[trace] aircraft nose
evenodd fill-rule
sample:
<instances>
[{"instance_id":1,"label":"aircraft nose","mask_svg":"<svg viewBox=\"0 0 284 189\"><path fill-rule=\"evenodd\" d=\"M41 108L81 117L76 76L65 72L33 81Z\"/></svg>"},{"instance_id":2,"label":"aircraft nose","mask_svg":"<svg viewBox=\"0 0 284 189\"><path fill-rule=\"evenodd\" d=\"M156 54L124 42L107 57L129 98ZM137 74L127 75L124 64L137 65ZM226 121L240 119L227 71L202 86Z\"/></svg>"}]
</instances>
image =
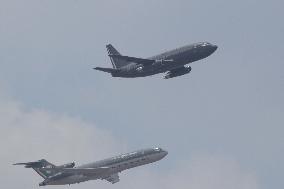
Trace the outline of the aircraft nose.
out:
<instances>
[{"instance_id":1,"label":"aircraft nose","mask_svg":"<svg viewBox=\"0 0 284 189\"><path fill-rule=\"evenodd\" d=\"M218 46L216 45L212 45L212 48L215 52L217 50Z\"/></svg>"},{"instance_id":2,"label":"aircraft nose","mask_svg":"<svg viewBox=\"0 0 284 189\"><path fill-rule=\"evenodd\" d=\"M166 150L163 150L163 157L165 157L168 153Z\"/></svg>"}]
</instances>

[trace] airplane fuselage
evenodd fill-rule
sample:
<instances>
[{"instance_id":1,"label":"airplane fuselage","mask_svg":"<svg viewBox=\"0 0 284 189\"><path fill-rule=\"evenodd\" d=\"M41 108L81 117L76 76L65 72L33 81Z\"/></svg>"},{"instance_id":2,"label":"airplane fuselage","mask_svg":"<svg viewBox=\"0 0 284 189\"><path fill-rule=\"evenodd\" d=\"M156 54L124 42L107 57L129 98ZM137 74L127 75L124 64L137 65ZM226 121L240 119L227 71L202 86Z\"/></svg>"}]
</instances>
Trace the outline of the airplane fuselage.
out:
<instances>
[{"instance_id":1,"label":"airplane fuselage","mask_svg":"<svg viewBox=\"0 0 284 189\"><path fill-rule=\"evenodd\" d=\"M75 168L79 168L77 169L84 168L93 168L108 167L112 169L108 172L103 175L99 174L90 176L78 174L60 173L49 179L47 179L40 184L40 186L49 185L60 185L73 184L82 182L90 180L103 179L107 178L110 175L115 174L128 169L147 164L160 160L167 155L167 152L158 147L153 149L147 149L129 153L120 155L115 157L103 160L88 164L82 165Z\"/></svg>"},{"instance_id":2,"label":"airplane fuselage","mask_svg":"<svg viewBox=\"0 0 284 189\"><path fill-rule=\"evenodd\" d=\"M179 68L185 65L205 58L211 55L217 48L217 46L206 42L198 43L191 45L189 45L166 52L149 58L148 59L157 61L151 66L144 66L140 64L134 62L127 65L118 69L117 72L111 74L114 77L123 77L127 78L142 77L148 76L169 71L175 69ZM164 60L173 60L171 61L162 61Z\"/></svg>"}]
</instances>

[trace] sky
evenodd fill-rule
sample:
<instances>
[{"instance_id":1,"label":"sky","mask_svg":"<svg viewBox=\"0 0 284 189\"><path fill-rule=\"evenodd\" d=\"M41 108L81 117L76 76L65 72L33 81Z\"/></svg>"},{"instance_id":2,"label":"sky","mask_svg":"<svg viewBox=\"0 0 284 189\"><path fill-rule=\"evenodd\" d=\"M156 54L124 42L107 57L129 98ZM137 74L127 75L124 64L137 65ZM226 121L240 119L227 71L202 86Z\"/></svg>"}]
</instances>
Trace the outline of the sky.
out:
<instances>
[{"instance_id":1,"label":"sky","mask_svg":"<svg viewBox=\"0 0 284 189\"><path fill-rule=\"evenodd\" d=\"M113 185L101 180L88 182L70 186L75 188L130 188L229 189L256 189L283 188L284 130L284 83L283 46L284 42L283 1L274 0L270 1L248 0L231 1L223 0L160 0L150 1L126 0L116 1L82 0L0 0L0 126L0 186L4 188L37 188L42 179L34 171L11 165L16 162L32 161L44 158L57 165L75 161L78 165L138 149L159 146L170 152L165 158L157 163L126 171L120 174L121 181ZM202 41L207 41L219 46L218 50L208 58L191 64L192 70L190 74L167 80L162 79L162 74L150 77L133 79L113 78L106 73L95 71L93 67L112 67L104 45L110 43L118 49L122 54L139 57L148 57L181 46ZM69 186L47 186L47 188L65 188Z\"/></svg>"}]
</instances>

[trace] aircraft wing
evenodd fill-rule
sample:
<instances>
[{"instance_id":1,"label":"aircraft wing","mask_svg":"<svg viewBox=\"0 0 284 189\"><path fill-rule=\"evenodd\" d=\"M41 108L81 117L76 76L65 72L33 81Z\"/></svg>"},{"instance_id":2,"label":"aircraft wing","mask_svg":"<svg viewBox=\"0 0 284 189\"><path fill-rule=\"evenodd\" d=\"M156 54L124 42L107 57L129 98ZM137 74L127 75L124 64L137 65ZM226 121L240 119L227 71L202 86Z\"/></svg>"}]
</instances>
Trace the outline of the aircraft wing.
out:
<instances>
[{"instance_id":1,"label":"aircraft wing","mask_svg":"<svg viewBox=\"0 0 284 189\"><path fill-rule=\"evenodd\" d=\"M116 183L120 181L118 173L114 173L116 174L112 174L105 178L102 178L106 180L107 180L107 181L112 183L112 184Z\"/></svg>"},{"instance_id":2,"label":"aircraft wing","mask_svg":"<svg viewBox=\"0 0 284 189\"><path fill-rule=\"evenodd\" d=\"M108 55L113 58L121 59L126 61L128 62L132 62L145 65L145 66L150 65L151 65L156 62L154 61L156 60L147 59L132 57L120 55L112 54Z\"/></svg>"},{"instance_id":3,"label":"aircraft wing","mask_svg":"<svg viewBox=\"0 0 284 189\"><path fill-rule=\"evenodd\" d=\"M50 171L56 171L64 173L78 174L87 175L94 175L103 174L107 173L110 169L109 167L101 167L97 168L41 168L47 171L49 170Z\"/></svg>"}]
</instances>

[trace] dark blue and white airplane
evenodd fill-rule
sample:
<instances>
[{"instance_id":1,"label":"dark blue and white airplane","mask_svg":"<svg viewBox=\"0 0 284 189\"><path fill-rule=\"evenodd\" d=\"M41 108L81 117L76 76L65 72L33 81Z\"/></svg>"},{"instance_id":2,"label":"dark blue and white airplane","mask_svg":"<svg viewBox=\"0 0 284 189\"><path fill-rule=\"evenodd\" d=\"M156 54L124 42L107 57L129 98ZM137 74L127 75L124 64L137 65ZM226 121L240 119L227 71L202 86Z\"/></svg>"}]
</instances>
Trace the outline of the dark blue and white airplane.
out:
<instances>
[{"instance_id":1,"label":"dark blue and white airplane","mask_svg":"<svg viewBox=\"0 0 284 189\"><path fill-rule=\"evenodd\" d=\"M84 181L100 179L105 180L113 184L120 181L118 173L125 170L139 166L155 162L160 160L166 156L168 152L160 148L150 148L148 149L140 150L106 159L99 161L75 167L75 163L70 163L58 166L50 163L44 159L32 162L22 163L17 163L13 165L25 165L26 168L32 168L45 180L39 184L39 186L52 185L62 185L79 183Z\"/></svg>"},{"instance_id":2,"label":"dark blue and white airplane","mask_svg":"<svg viewBox=\"0 0 284 189\"><path fill-rule=\"evenodd\" d=\"M167 72L164 78L167 79L183 75L188 73L191 71L191 67L185 64L187 64L203 59L209 56L216 51L217 47L216 45L213 45L207 42L203 42L194 44L181 47L146 59L127 56L122 55L110 44L106 46L113 68L104 68L98 67L94 68L94 69L109 73L114 77L121 77L128 78L143 77L161 73Z\"/></svg>"}]
</instances>

